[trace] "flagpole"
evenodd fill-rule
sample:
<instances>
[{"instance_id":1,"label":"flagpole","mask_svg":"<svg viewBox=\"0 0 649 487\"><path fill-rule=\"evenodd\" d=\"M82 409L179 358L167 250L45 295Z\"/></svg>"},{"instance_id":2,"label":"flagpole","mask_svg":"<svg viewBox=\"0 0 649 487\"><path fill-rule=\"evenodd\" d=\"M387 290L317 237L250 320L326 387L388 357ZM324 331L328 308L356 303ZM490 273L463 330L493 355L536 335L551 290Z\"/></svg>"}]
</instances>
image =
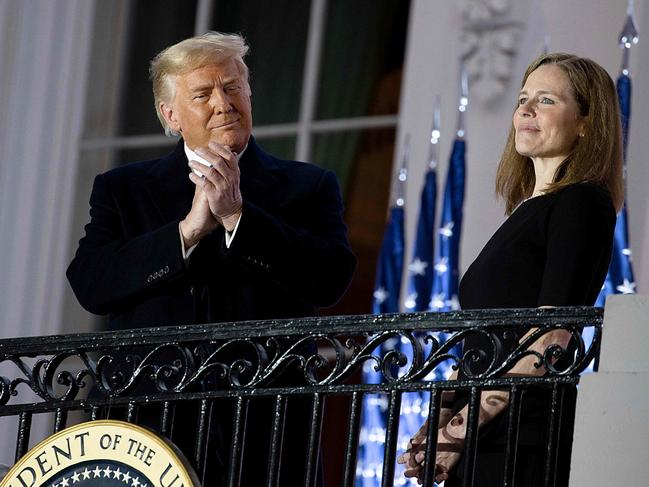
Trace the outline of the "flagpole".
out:
<instances>
[{"instance_id":1,"label":"flagpole","mask_svg":"<svg viewBox=\"0 0 649 487\"><path fill-rule=\"evenodd\" d=\"M464 140L466 132L466 126L465 115L468 107L469 97L468 76L464 62L461 62L460 75L460 94L458 108L458 117L456 135L458 140Z\"/></svg>"},{"instance_id":2,"label":"flagpole","mask_svg":"<svg viewBox=\"0 0 649 487\"><path fill-rule=\"evenodd\" d=\"M622 57L620 69L620 74L618 78L617 85L618 96L620 104L620 109L622 116L623 144L624 156L624 169L625 193L626 191L626 157L628 137L628 128L630 116L631 104L630 96L631 90L631 85L629 63L631 47L639 42L639 36L635 25L633 7L633 0L628 0L626 20L618 39L619 45L622 50Z\"/></svg>"},{"instance_id":3,"label":"flagpole","mask_svg":"<svg viewBox=\"0 0 649 487\"><path fill-rule=\"evenodd\" d=\"M393 173L389 213L377 265L375 288L373 294L373 314L400 312L400 293L403 271L405 239L404 232L404 216L406 197L406 187L410 149L410 136L406 135L399 160L400 164ZM361 481L362 487L378 487L386 470L384 444L386 419L383 411L375 402L380 398L364 397L362 407L362 423L360 432L358 450L357 476ZM368 362L363 367L364 383L381 383L384 379L383 374ZM387 351L379 349L372 352L381 355Z\"/></svg>"},{"instance_id":4,"label":"flagpole","mask_svg":"<svg viewBox=\"0 0 649 487\"><path fill-rule=\"evenodd\" d=\"M409 134L406 134L401 158L401 164L398 169L397 176L395 182L393 206L404 207L406 199L406 187L408 172L408 161L410 154L410 138Z\"/></svg>"},{"instance_id":5,"label":"flagpole","mask_svg":"<svg viewBox=\"0 0 649 487\"><path fill-rule=\"evenodd\" d=\"M548 54L550 51L550 46L551 38L549 34L545 34L544 36L542 53L544 54Z\"/></svg>"},{"instance_id":6,"label":"flagpole","mask_svg":"<svg viewBox=\"0 0 649 487\"><path fill-rule=\"evenodd\" d=\"M463 213L466 166L465 162L466 142L466 114L469 102L469 90L467 73L463 62L461 62L460 71L457 127L446 178L441 217L435 248L435 258L433 284L429 304L429 308L434 311L446 311L459 309L458 295L459 271L459 252Z\"/></svg>"},{"instance_id":7,"label":"flagpole","mask_svg":"<svg viewBox=\"0 0 649 487\"><path fill-rule=\"evenodd\" d=\"M429 149L428 170L435 170L438 166L440 157L439 140L441 136L441 129L440 125L441 119L441 98L439 94L434 96L433 107L433 118L430 137Z\"/></svg>"},{"instance_id":8,"label":"flagpole","mask_svg":"<svg viewBox=\"0 0 649 487\"><path fill-rule=\"evenodd\" d=\"M631 259L632 254L629 242L626 194L626 161L628 141L629 126L631 114L631 96L632 86L629 66L630 50L639 40L638 32L635 26L633 6L633 0L628 0L627 13L624 25L619 36L619 45L622 50L622 57L619 75L616 86L620 108L623 140L623 173L625 193L625 200L616 222L611 260L605 282L595 304L597 306L604 306L606 296L613 294L632 294L636 292L636 288Z\"/></svg>"},{"instance_id":9,"label":"flagpole","mask_svg":"<svg viewBox=\"0 0 649 487\"><path fill-rule=\"evenodd\" d=\"M406 199L406 187L410 149L410 136L406 135L398 168L392 183L389 214L377 266L375 289L373 295L373 313L395 313L400 311L400 291L402 279L405 240L404 231L404 210Z\"/></svg>"},{"instance_id":10,"label":"flagpole","mask_svg":"<svg viewBox=\"0 0 649 487\"><path fill-rule=\"evenodd\" d=\"M619 37L619 44L622 51L622 61L620 71L622 75L629 75L629 52L633 44L638 44L639 38L638 32L635 26L634 17L634 0L628 0L627 11L627 15L625 23Z\"/></svg>"},{"instance_id":11,"label":"flagpole","mask_svg":"<svg viewBox=\"0 0 649 487\"><path fill-rule=\"evenodd\" d=\"M440 118L440 96L436 94L433 104L433 118L430 132L428 166L425 174L421 191L419 209L416 226L411 260L408 266L407 295L404 301L404 307L406 311L427 311L432 287L433 273L435 220L437 192L436 170L439 159Z\"/></svg>"}]
</instances>

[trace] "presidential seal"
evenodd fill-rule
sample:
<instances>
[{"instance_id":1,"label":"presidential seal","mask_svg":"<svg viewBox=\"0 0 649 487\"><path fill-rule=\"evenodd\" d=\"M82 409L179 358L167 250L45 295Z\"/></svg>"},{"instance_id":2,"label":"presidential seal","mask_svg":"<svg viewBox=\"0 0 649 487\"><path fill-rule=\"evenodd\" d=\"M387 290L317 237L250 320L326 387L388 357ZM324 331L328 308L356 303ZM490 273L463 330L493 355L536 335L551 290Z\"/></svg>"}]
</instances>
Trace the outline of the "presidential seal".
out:
<instances>
[{"instance_id":1,"label":"presidential seal","mask_svg":"<svg viewBox=\"0 0 649 487\"><path fill-rule=\"evenodd\" d=\"M126 422L111 420L99 420L75 425L47 438L32 449L15 464L0 483L1 487L200 487L197 477L180 452L168 442L148 429Z\"/></svg>"}]
</instances>

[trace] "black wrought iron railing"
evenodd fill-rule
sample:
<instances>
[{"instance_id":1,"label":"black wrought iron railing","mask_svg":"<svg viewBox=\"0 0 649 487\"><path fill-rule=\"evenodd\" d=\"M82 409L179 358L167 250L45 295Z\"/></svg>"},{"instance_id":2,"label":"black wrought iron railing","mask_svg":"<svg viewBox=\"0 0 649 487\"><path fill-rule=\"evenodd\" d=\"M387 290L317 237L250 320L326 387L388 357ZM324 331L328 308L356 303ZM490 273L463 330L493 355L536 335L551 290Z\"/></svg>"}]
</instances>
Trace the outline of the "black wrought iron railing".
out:
<instances>
[{"instance_id":1,"label":"black wrought iron railing","mask_svg":"<svg viewBox=\"0 0 649 487\"><path fill-rule=\"evenodd\" d=\"M0 340L0 417L16 424L15 459L21 458L35 441L31 426L34 417L50 416L54 433L69 425L72 411L88 420L111 418L146 424L173 441L190 432L191 441L182 449L206 485L219 485L208 479L220 476L229 486L246 485L245 474L252 434L267 436L263 467L257 457L254 469L264 471L265 485L294 486L283 480L282 461L304 465L302 486L312 486L322 482L322 470L317 468L324 458L341 466L341 478L334 480L324 472L327 485L355 486L363 401L368 395L381 394L388 398L381 483L384 487L393 485L402 394L412 390L430 392L428 446L424 485L432 485L435 453L435 437L442 392L452 390L465 395L469 410L463 469L465 485L471 485L478 443L478 413L481 391L498 389L509 391L503 484L514 485L522 397L531 390L548 390L550 408L547 424L543 486L556 484L557 447L563 435L573 436L560 417L575 413L562 405L565 388L575 388L580 374L598 355L602 324L602 309L580 307L524 310L487 310L462 312L333 317L156 328L114 332ZM299 398L308 418L303 429L305 441L300 458L286 459L286 421L298 410L290 403ZM536 339L557 329L568 330L572 339L567 351L556 345L549 345L542 354L527 349ZM213 462L213 455L220 455L213 431L223 403L227 403L228 425L224 462ZM548 371L541 377L507 376L514 365L529 354ZM251 431L251 406L258 401L266 401L271 411L266 430ZM327 422L328 400L343 400L348 415ZM345 429L345 445L328 443L323 424ZM459 380L431 380L437 370L450 365L459 371ZM379 384L364 383L361 369L369 363L381 375ZM582 339L585 328L593 331L592 341ZM529 330L534 330L525 340L519 341Z\"/></svg>"}]
</instances>

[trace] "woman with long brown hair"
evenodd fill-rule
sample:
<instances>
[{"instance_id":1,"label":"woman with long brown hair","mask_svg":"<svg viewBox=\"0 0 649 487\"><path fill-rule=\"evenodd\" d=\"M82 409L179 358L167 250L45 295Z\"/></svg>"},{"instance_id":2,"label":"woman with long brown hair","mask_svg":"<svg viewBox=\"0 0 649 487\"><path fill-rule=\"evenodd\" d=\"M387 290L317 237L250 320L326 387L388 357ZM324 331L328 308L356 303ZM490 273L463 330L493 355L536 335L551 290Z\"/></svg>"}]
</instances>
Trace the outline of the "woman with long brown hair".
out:
<instances>
[{"instance_id":1,"label":"woman with long brown hair","mask_svg":"<svg viewBox=\"0 0 649 487\"><path fill-rule=\"evenodd\" d=\"M539 56L526 70L505 149L497 171L495 192L504 199L508 218L496 232L463 276L460 286L460 302L463 309L547 307L594 304L606 275L611 253L616 214L623 202L621 122L614 83L604 69L592 60L568 54L556 53ZM508 393L504 391L482 391L479 419L480 426L474 486L489 487L503 485L504 445L507 423L504 412L508 405ZM550 404L548 394L542 391L528 391L522 405L516 464L516 484L528 487L542 484L546 422ZM443 398L452 405L440 415L436 464L436 482L446 481L445 487L461 485L460 474L467 420L466 397ZM425 423L398 462L407 464L406 476L421 478L423 468L426 428ZM570 338L568 331L554 331L537 340L530 348L542 352L552 343L567 349ZM509 370L511 375L542 375L546 370L534 366L535 357L528 356ZM564 454L555 473L558 485L568 485L568 463L564 460L570 448L569 442L558 446ZM489 345L477 338L465 340L464 349L489 350ZM502 358L506 356L523 337L503 340Z\"/></svg>"}]
</instances>

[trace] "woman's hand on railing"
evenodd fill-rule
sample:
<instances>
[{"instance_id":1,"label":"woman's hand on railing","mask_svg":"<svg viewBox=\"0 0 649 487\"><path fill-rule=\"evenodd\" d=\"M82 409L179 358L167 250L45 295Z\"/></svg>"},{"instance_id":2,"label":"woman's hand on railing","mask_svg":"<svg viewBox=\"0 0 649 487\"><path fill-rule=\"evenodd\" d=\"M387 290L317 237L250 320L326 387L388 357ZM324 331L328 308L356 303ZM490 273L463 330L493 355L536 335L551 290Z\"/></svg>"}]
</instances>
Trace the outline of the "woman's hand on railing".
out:
<instances>
[{"instance_id":1,"label":"woman's hand on railing","mask_svg":"<svg viewBox=\"0 0 649 487\"><path fill-rule=\"evenodd\" d=\"M438 429L434 479L438 483L448 479L450 472L460 459L463 450L464 438L457 438L449 434L446 427L452 417L452 411L448 408L443 408L440 412L440 424L444 425ZM426 421L410 441L408 448L397 460L399 464L406 464L404 475L409 478L416 477L420 485L423 481L425 453L426 453L426 437L428 422Z\"/></svg>"},{"instance_id":2,"label":"woman's hand on railing","mask_svg":"<svg viewBox=\"0 0 649 487\"><path fill-rule=\"evenodd\" d=\"M406 465L404 473L405 477L419 477L423 467L423 460L417 462L417 455L421 453L425 453L426 445L426 438L428 423L427 419L414 436L409 441L407 450L397 457L397 463Z\"/></svg>"},{"instance_id":3,"label":"woman's hand on railing","mask_svg":"<svg viewBox=\"0 0 649 487\"><path fill-rule=\"evenodd\" d=\"M464 437L457 437L450 435L448 426L452 424L455 419L454 417L448 425L438 430L436 459L435 462L435 475L434 479L437 484L448 479L451 471L459 461L464 449ZM424 461L424 454L420 453L415 455L417 460L423 465ZM423 467L418 478L419 483L423 482Z\"/></svg>"}]
</instances>

